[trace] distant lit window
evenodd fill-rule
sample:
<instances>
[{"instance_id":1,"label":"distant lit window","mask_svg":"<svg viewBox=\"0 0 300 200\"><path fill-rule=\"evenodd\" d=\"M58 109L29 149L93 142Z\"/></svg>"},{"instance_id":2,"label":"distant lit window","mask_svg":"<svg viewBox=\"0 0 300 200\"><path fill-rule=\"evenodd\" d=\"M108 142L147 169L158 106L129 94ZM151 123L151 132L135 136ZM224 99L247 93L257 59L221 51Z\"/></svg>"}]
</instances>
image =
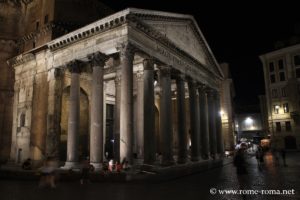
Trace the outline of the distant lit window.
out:
<instances>
[{"instance_id":1,"label":"distant lit window","mask_svg":"<svg viewBox=\"0 0 300 200\"><path fill-rule=\"evenodd\" d=\"M287 87L282 87L284 88L281 88L282 97L287 97L286 88Z\"/></svg>"},{"instance_id":2,"label":"distant lit window","mask_svg":"<svg viewBox=\"0 0 300 200\"><path fill-rule=\"evenodd\" d=\"M279 110L280 106L278 105L274 105L273 108L275 114L278 114L279 112Z\"/></svg>"},{"instance_id":3,"label":"distant lit window","mask_svg":"<svg viewBox=\"0 0 300 200\"><path fill-rule=\"evenodd\" d=\"M286 121L285 124L286 131L291 131L292 130L291 123L290 121Z\"/></svg>"},{"instance_id":4,"label":"distant lit window","mask_svg":"<svg viewBox=\"0 0 300 200\"><path fill-rule=\"evenodd\" d=\"M275 63L271 62L269 64L269 70L270 72L274 72L275 69L274 64Z\"/></svg>"},{"instance_id":5,"label":"distant lit window","mask_svg":"<svg viewBox=\"0 0 300 200\"><path fill-rule=\"evenodd\" d=\"M279 122L274 123L276 124L276 132L281 132L281 123Z\"/></svg>"},{"instance_id":6,"label":"distant lit window","mask_svg":"<svg viewBox=\"0 0 300 200\"><path fill-rule=\"evenodd\" d=\"M277 89L272 89L272 98L277 98L277 96L278 98Z\"/></svg>"},{"instance_id":7,"label":"distant lit window","mask_svg":"<svg viewBox=\"0 0 300 200\"><path fill-rule=\"evenodd\" d=\"M279 70L283 70L284 68L284 63L282 59L280 60L278 60L278 68Z\"/></svg>"},{"instance_id":8,"label":"distant lit window","mask_svg":"<svg viewBox=\"0 0 300 200\"><path fill-rule=\"evenodd\" d=\"M289 108L288 103L284 103L283 106L284 113L288 113L289 112Z\"/></svg>"},{"instance_id":9,"label":"distant lit window","mask_svg":"<svg viewBox=\"0 0 300 200\"><path fill-rule=\"evenodd\" d=\"M272 74L271 76L270 74L270 79L271 83L275 83L276 82L275 75L276 74ZM299 73L299 75L300 75L300 74Z\"/></svg>"},{"instance_id":10,"label":"distant lit window","mask_svg":"<svg viewBox=\"0 0 300 200\"><path fill-rule=\"evenodd\" d=\"M285 73L284 72L280 72L279 75L280 81L285 81Z\"/></svg>"}]
</instances>

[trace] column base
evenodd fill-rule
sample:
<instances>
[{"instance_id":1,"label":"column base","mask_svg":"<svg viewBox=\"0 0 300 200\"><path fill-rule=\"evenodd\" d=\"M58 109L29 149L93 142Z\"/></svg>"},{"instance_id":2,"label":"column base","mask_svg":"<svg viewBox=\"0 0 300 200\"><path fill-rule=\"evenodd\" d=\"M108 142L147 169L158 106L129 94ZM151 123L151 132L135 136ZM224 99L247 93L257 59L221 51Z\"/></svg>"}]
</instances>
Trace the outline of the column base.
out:
<instances>
[{"instance_id":1,"label":"column base","mask_svg":"<svg viewBox=\"0 0 300 200\"><path fill-rule=\"evenodd\" d=\"M187 158L178 158L177 163L180 164L185 164L187 162Z\"/></svg>"},{"instance_id":2,"label":"column base","mask_svg":"<svg viewBox=\"0 0 300 200\"><path fill-rule=\"evenodd\" d=\"M95 171L101 171L103 168L103 164L101 163L96 163L90 162L91 165L93 165Z\"/></svg>"},{"instance_id":3,"label":"column base","mask_svg":"<svg viewBox=\"0 0 300 200\"><path fill-rule=\"evenodd\" d=\"M170 166L175 164L175 161L173 160L163 160L161 165L164 166Z\"/></svg>"},{"instance_id":4,"label":"column base","mask_svg":"<svg viewBox=\"0 0 300 200\"><path fill-rule=\"evenodd\" d=\"M78 162L71 162L67 161L64 166L63 166L60 168L66 170L75 169L80 169L80 166Z\"/></svg>"},{"instance_id":5,"label":"column base","mask_svg":"<svg viewBox=\"0 0 300 200\"><path fill-rule=\"evenodd\" d=\"M195 157L192 157L191 160L193 162L197 162L201 159L200 158L199 156Z\"/></svg>"}]
</instances>

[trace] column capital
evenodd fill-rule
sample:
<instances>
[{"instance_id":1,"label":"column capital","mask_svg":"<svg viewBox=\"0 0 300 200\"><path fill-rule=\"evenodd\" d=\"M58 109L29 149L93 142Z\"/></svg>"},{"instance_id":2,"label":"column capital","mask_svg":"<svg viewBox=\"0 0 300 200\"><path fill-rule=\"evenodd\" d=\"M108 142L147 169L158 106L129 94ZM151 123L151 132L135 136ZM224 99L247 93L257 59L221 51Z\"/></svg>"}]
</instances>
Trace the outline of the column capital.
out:
<instances>
[{"instance_id":1,"label":"column capital","mask_svg":"<svg viewBox=\"0 0 300 200\"><path fill-rule=\"evenodd\" d=\"M159 69L161 75L164 76L170 76L171 74L171 66L165 65L164 66L160 66Z\"/></svg>"},{"instance_id":2,"label":"column capital","mask_svg":"<svg viewBox=\"0 0 300 200\"><path fill-rule=\"evenodd\" d=\"M105 63L109 58L108 56L100 52L96 52L88 55L88 59L90 60L92 68L93 67L104 67Z\"/></svg>"},{"instance_id":3,"label":"column capital","mask_svg":"<svg viewBox=\"0 0 300 200\"><path fill-rule=\"evenodd\" d=\"M143 60L143 64L144 70L154 70L154 59L152 58L146 58Z\"/></svg>"},{"instance_id":4,"label":"column capital","mask_svg":"<svg viewBox=\"0 0 300 200\"><path fill-rule=\"evenodd\" d=\"M125 58L130 60L133 61L134 55L136 51L136 48L129 42L122 42L124 43L119 43L116 48L117 48L118 51L120 51L120 56L121 60Z\"/></svg>"},{"instance_id":5,"label":"column capital","mask_svg":"<svg viewBox=\"0 0 300 200\"><path fill-rule=\"evenodd\" d=\"M185 74L179 73L175 75L175 79L179 81L185 81L186 79L186 78Z\"/></svg>"},{"instance_id":6,"label":"column capital","mask_svg":"<svg viewBox=\"0 0 300 200\"><path fill-rule=\"evenodd\" d=\"M76 60L72 60L74 61L69 61L71 62L67 63L67 67L70 72L73 73L81 73L83 69L84 63L82 61Z\"/></svg>"},{"instance_id":7,"label":"column capital","mask_svg":"<svg viewBox=\"0 0 300 200\"><path fill-rule=\"evenodd\" d=\"M204 83L199 83L198 86L198 90L202 92L206 92L207 88L207 85L203 84Z\"/></svg>"}]
</instances>

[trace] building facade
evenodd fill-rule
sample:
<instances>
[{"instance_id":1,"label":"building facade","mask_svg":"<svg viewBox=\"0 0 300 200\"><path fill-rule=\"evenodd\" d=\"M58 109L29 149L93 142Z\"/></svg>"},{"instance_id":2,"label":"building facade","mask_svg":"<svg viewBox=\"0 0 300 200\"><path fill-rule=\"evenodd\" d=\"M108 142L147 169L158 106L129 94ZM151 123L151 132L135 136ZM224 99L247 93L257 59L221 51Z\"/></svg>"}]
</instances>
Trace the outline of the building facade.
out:
<instances>
[{"instance_id":1,"label":"building facade","mask_svg":"<svg viewBox=\"0 0 300 200\"><path fill-rule=\"evenodd\" d=\"M15 70L11 158L17 163L29 157L38 162L48 155L64 160L66 168L76 167L80 157L89 156L91 162L96 168L100 167L106 153L116 160L126 160L133 164L136 157L148 164L155 162L157 153L162 155L162 164L185 163L189 157L193 162L223 154L222 124L220 114L220 94L219 87L223 74L197 24L192 16L186 15L129 8L99 20L19 55L8 62Z\"/></svg>"},{"instance_id":2,"label":"building facade","mask_svg":"<svg viewBox=\"0 0 300 200\"><path fill-rule=\"evenodd\" d=\"M222 70L224 75L224 79L222 81L220 85L221 99L221 110L220 112L222 120L222 130L224 141L224 148L229 151L234 149L235 145L234 130L234 115L233 98L235 97L235 93L234 86L230 71L229 64L227 63L221 63L220 66Z\"/></svg>"},{"instance_id":3,"label":"building facade","mask_svg":"<svg viewBox=\"0 0 300 200\"><path fill-rule=\"evenodd\" d=\"M29 51L71 31L83 26L105 16L112 13L112 10L97 0L87 0L83 1L79 0L2 0L0 3L0 70L1 75L0 80L0 162L9 159L11 138L12 126L13 100L14 70L7 64L7 60L23 52ZM89 9L89 13L84 11Z\"/></svg>"},{"instance_id":4,"label":"building facade","mask_svg":"<svg viewBox=\"0 0 300 200\"><path fill-rule=\"evenodd\" d=\"M266 94L265 98L268 114L268 127L272 145L276 148L299 149L300 141L300 114L299 110L300 102L299 90L300 70L300 44L279 49L260 56L260 58L263 64L265 84Z\"/></svg>"}]
</instances>

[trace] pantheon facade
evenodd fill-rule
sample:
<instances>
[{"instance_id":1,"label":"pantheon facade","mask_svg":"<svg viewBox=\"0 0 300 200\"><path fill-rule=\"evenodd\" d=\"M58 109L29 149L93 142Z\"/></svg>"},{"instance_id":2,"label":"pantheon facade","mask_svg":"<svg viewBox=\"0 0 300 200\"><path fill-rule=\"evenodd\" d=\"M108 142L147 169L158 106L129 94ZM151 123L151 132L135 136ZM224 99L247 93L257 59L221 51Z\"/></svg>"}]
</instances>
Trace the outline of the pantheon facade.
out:
<instances>
[{"instance_id":1,"label":"pantheon facade","mask_svg":"<svg viewBox=\"0 0 300 200\"><path fill-rule=\"evenodd\" d=\"M90 24L22 54L8 61L15 71L11 159L19 163L29 157L38 163L48 156L59 158L67 169L77 167L81 159L89 157L90 161L96 168L100 168L103 161L108 158L120 161L126 160L134 165L138 160L146 164L155 164L159 156L163 165L214 158L224 155L220 111L220 96L219 85L223 78L223 74L193 16L165 12L128 8Z\"/></svg>"}]
</instances>

